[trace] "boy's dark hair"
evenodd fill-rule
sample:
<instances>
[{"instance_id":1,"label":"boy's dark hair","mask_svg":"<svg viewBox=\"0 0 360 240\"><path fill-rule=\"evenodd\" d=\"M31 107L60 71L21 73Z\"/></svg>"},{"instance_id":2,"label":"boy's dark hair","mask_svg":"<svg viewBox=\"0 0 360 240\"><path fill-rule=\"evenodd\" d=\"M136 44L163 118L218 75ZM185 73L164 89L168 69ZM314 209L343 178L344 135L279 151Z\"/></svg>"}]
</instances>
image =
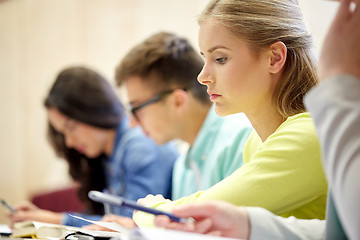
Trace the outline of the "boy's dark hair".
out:
<instances>
[{"instance_id":1,"label":"boy's dark hair","mask_svg":"<svg viewBox=\"0 0 360 240\"><path fill-rule=\"evenodd\" d=\"M126 82L129 77L138 76L145 78L151 76L155 76L154 81L148 84L158 90L167 90L177 88L185 88L189 90L197 100L203 103L210 103L208 95L206 91L206 87L197 82L197 77L203 66L203 61L200 55L196 52L187 39L183 38L171 33L161 32L151 36L130 50L125 56L116 69L115 77L117 85L120 86Z\"/></svg>"}]
</instances>

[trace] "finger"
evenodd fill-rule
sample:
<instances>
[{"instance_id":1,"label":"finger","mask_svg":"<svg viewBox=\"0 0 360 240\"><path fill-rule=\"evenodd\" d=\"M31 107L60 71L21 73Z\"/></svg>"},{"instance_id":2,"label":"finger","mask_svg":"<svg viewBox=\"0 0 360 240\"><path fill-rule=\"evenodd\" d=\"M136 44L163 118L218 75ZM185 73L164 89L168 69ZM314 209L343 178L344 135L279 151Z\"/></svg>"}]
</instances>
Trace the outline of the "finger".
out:
<instances>
[{"instance_id":1,"label":"finger","mask_svg":"<svg viewBox=\"0 0 360 240\"><path fill-rule=\"evenodd\" d=\"M141 198L137 200L137 204L142 205L144 206L149 204L149 201L154 201L152 200L156 197L154 195L150 194L148 194L145 198Z\"/></svg>"},{"instance_id":2,"label":"finger","mask_svg":"<svg viewBox=\"0 0 360 240\"><path fill-rule=\"evenodd\" d=\"M132 214L132 218L134 219L134 217L138 211L136 210L134 210Z\"/></svg>"},{"instance_id":3,"label":"finger","mask_svg":"<svg viewBox=\"0 0 360 240\"><path fill-rule=\"evenodd\" d=\"M336 22L340 25L344 24L349 18L351 15L350 6L351 0L342 0L340 4L340 6L334 19L334 22Z\"/></svg>"},{"instance_id":4,"label":"finger","mask_svg":"<svg viewBox=\"0 0 360 240\"><path fill-rule=\"evenodd\" d=\"M192 203L194 204L190 204L177 207L173 209L173 214L179 217L183 217L187 218L188 217L192 217L196 219L207 217L213 215L215 211L214 206L210 203Z\"/></svg>"},{"instance_id":5,"label":"finger","mask_svg":"<svg viewBox=\"0 0 360 240\"><path fill-rule=\"evenodd\" d=\"M13 223L18 222L25 221L27 219L25 215L20 213L18 213L14 214L11 218L11 220Z\"/></svg>"},{"instance_id":6,"label":"finger","mask_svg":"<svg viewBox=\"0 0 360 240\"><path fill-rule=\"evenodd\" d=\"M209 232L213 224L212 220L208 218L206 219L205 219L196 223L194 226L195 226L195 232L199 233L204 234Z\"/></svg>"},{"instance_id":7,"label":"finger","mask_svg":"<svg viewBox=\"0 0 360 240\"><path fill-rule=\"evenodd\" d=\"M211 231L206 234L210 235L217 236L222 236L222 232L218 230L214 230L216 231Z\"/></svg>"},{"instance_id":8,"label":"finger","mask_svg":"<svg viewBox=\"0 0 360 240\"><path fill-rule=\"evenodd\" d=\"M160 215L156 217L154 222L156 227L161 227L174 230L182 231L193 232L195 228L193 223L180 223L171 221L169 217L162 215Z\"/></svg>"},{"instance_id":9,"label":"finger","mask_svg":"<svg viewBox=\"0 0 360 240\"><path fill-rule=\"evenodd\" d=\"M173 222L171 222L169 223L167 228L180 231L193 232L195 231L195 228L193 224L183 223Z\"/></svg>"},{"instance_id":10,"label":"finger","mask_svg":"<svg viewBox=\"0 0 360 240\"><path fill-rule=\"evenodd\" d=\"M360 1L358 0L354 1L355 3L355 8L353 14L355 24L358 25L360 20Z\"/></svg>"},{"instance_id":11,"label":"finger","mask_svg":"<svg viewBox=\"0 0 360 240\"><path fill-rule=\"evenodd\" d=\"M331 28L329 29L334 29L331 31L338 31L344 26L351 16L350 6L351 2L351 0L336 0L340 2L340 4L339 8L338 8L335 16L332 21Z\"/></svg>"},{"instance_id":12,"label":"finger","mask_svg":"<svg viewBox=\"0 0 360 240\"><path fill-rule=\"evenodd\" d=\"M149 194L144 198L140 198L137 200L137 204L144 205L146 205L144 203L149 199L154 197L154 195L150 194Z\"/></svg>"},{"instance_id":13,"label":"finger","mask_svg":"<svg viewBox=\"0 0 360 240\"><path fill-rule=\"evenodd\" d=\"M160 227L162 227L168 229L180 231L193 232L194 232L194 227L190 227L183 223L174 222L170 222Z\"/></svg>"},{"instance_id":14,"label":"finger","mask_svg":"<svg viewBox=\"0 0 360 240\"><path fill-rule=\"evenodd\" d=\"M160 227L165 227L169 225L170 224L170 220L169 217L168 217L164 215L160 215L156 217L154 221L155 226Z\"/></svg>"},{"instance_id":15,"label":"finger","mask_svg":"<svg viewBox=\"0 0 360 240\"><path fill-rule=\"evenodd\" d=\"M16 214L16 212L14 213L9 211L8 212L7 210L6 215L8 218L12 218L14 215L15 214Z\"/></svg>"},{"instance_id":16,"label":"finger","mask_svg":"<svg viewBox=\"0 0 360 240\"><path fill-rule=\"evenodd\" d=\"M18 211L33 210L37 209L39 208L35 205L27 201L23 201L23 202L18 203L14 205L14 208Z\"/></svg>"},{"instance_id":17,"label":"finger","mask_svg":"<svg viewBox=\"0 0 360 240\"><path fill-rule=\"evenodd\" d=\"M144 202L144 198L140 198L137 200L137 204L142 205L141 203Z\"/></svg>"}]
</instances>

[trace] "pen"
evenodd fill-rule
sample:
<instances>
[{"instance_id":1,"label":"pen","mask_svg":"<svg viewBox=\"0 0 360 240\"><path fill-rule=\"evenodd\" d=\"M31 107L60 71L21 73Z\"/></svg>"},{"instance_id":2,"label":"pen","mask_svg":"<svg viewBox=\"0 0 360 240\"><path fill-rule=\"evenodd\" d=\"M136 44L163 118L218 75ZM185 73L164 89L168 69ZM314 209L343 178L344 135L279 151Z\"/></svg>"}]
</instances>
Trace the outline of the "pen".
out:
<instances>
[{"instance_id":1,"label":"pen","mask_svg":"<svg viewBox=\"0 0 360 240\"><path fill-rule=\"evenodd\" d=\"M121 197L115 195L107 194L97 191L90 191L88 194L89 198L96 202L107 203L113 205L126 207L152 214L157 215L165 215L167 216L174 221L185 223L186 222L193 221L192 217L188 219L184 218L181 218L177 217L170 213L155 209L142 206L133 201L125 199Z\"/></svg>"},{"instance_id":2,"label":"pen","mask_svg":"<svg viewBox=\"0 0 360 240\"><path fill-rule=\"evenodd\" d=\"M12 213L14 213L17 211L3 199L0 199L1 204L6 208Z\"/></svg>"}]
</instances>

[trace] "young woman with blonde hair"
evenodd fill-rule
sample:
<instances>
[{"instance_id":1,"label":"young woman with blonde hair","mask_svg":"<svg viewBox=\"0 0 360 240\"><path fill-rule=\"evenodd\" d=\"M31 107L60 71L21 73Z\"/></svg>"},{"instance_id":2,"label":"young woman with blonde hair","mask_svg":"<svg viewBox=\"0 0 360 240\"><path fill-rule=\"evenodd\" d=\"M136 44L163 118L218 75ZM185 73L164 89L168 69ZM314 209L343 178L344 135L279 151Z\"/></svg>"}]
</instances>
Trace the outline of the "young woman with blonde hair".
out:
<instances>
[{"instance_id":1,"label":"young woman with blonde hair","mask_svg":"<svg viewBox=\"0 0 360 240\"><path fill-rule=\"evenodd\" d=\"M306 29L302 15L296 0L211 0L199 18L199 46L205 61L202 71L198 77L198 81L207 86L210 98L215 104L215 111L221 116L242 112L248 117L254 128L244 148L244 165L228 177L209 189L172 202L158 196L149 196L138 201L139 203L165 210L169 210L178 205L194 202L214 200L222 200L240 206L257 206L265 208L278 215L310 219L315 218L324 219L327 193L327 183L321 164L320 148L313 122L303 103L303 97L318 80L316 66L312 51L312 39ZM140 226L152 225L153 217L137 212L134 217L135 222Z\"/></svg>"}]
</instances>

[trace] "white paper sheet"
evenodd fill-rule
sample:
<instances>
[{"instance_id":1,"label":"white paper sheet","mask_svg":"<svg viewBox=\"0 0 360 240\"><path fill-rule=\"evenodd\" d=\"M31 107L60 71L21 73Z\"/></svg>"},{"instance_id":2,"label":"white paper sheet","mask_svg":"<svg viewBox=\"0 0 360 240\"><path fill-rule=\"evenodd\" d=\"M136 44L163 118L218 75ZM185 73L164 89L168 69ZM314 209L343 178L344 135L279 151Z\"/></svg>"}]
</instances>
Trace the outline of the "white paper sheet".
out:
<instances>
[{"instance_id":1,"label":"white paper sheet","mask_svg":"<svg viewBox=\"0 0 360 240\"><path fill-rule=\"evenodd\" d=\"M76 216L69 214L70 216L87 222L101 226L118 232L124 233L128 233L129 231L130 230L122 226L115 222L110 222L94 221L83 218L82 217Z\"/></svg>"}]
</instances>

